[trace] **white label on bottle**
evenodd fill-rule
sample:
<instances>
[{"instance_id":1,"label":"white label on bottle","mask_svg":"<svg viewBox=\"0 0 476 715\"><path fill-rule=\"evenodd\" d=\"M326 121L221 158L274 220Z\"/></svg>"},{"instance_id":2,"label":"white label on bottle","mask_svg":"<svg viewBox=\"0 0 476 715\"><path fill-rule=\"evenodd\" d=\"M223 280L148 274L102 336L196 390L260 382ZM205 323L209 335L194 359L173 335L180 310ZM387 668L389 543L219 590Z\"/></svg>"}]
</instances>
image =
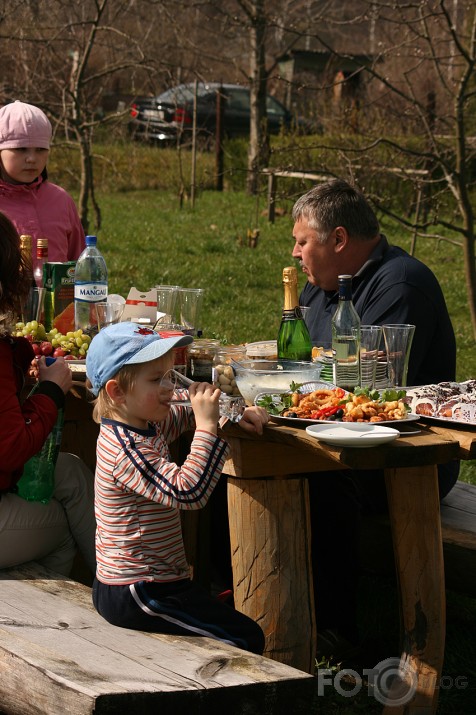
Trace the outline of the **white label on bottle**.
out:
<instances>
[{"instance_id":1,"label":"white label on bottle","mask_svg":"<svg viewBox=\"0 0 476 715\"><path fill-rule=\"evenodd\" d=\"M74 297L75 301L86 302L90 302L92 303L106 300L108 292L107 288L107 284L99 283L75 283L74 290Z\"/></svg>"}]
</instances>

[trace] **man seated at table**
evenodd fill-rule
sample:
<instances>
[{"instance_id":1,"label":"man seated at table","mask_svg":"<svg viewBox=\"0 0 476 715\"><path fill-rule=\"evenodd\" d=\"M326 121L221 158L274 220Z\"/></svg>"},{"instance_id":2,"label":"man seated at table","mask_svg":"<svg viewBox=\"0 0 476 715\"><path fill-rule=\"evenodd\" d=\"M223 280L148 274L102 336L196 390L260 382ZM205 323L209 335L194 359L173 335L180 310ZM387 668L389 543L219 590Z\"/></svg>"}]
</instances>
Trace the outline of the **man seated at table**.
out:
<instances>
[{"instance_id":1,"label":"man seated at table","mask_svg":"<svg viewBox=\"0 0 476 715\"><path fill-rule=\"evenodd\" d=\"M397 246L390 245L380 230L378 220L366 199L359 191L345 181L332 180L310 190L295 203L293 213L295 242L292 254L299 261L308 281L301 292L300 305L311 307L307 319L313 345L327 348L331 346L331 322L338 303L338 275L352 274L353 302L363 325L374 325L408 323L416 326L408 367L408 385L421 385L455 379L456 353L455 337L442 291L436 278L429 268ZM358 642L356 616L359 528L361 513L365 511L384 511L386 507L385 483L381 472L342 471L316 475L309 479L311 511L314 587L318 633L318 658L325 657L338 661L351 655ZM458 478L459 462L439 466L440 499L446 496Z\"/></svg>"}]
</instances>

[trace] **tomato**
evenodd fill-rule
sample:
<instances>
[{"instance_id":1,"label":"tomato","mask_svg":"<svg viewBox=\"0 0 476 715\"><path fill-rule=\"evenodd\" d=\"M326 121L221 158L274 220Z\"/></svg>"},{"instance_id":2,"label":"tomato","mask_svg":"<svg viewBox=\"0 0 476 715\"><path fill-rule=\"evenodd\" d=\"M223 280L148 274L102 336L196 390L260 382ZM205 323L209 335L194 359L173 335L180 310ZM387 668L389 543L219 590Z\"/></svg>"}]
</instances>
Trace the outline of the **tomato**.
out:
<instances>
[{"instance_id":1,"label":"tomato","mask_svg":"<svg viewBox=\"0 0 476 715\"><path fill-rule=\"evenodd\" d=\"M65 351L61 348L56 348L53 353L53 356L56 357L64 356L66 355Z\"/></svg>"}]
</instances>

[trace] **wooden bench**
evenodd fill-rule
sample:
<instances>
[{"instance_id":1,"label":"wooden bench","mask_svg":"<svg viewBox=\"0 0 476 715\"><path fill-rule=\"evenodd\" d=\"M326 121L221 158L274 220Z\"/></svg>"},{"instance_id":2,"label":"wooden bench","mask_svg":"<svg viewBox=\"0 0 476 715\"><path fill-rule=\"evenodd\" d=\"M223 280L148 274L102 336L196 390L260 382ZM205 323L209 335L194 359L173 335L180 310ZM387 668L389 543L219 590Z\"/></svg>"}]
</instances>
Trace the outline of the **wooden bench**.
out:
<instances>
[{"instance_id":1,"label":"wooden bench","mask_svg":"<svg viewBox=\"0 0 476 715\"><path fill-rule=\"evenodd\" d=\"M300 713L306 715L317 710L317 682L314 677L285 665L206 638L166 636L122 629L109 624L97 614L92 605L90 588L31 564L0 571L1 614L0 619L0 709L9 715L57 715L62 712L71 715L123 715L129 713L172 715L187 713L198 715L215 712L237 715L244 713L277 714Z\"/></svg>"},{"instance_id":2,"label":"wooden bench","mask_svg":"<svg viewBox=\"0 0 476 715\"><path fill-rule=\"evenodd\" d=\"M441 517L446 584L447 588L474 597L476 596L476 486L459 481L441 503ZM361 558L364 569L376 573L387 574L393 572L393 553L389 521L385 516L364 517L361 541Z\"/></svg>"}]
</instances>

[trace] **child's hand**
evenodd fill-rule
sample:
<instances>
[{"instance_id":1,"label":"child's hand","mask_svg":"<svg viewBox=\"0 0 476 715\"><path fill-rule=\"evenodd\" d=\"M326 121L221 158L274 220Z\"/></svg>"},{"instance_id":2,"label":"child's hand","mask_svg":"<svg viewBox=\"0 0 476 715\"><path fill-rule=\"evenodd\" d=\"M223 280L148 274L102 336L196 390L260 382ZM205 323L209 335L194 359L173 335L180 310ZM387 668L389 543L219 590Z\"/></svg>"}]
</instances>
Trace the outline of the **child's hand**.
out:
<instances>
[{"instance_id":1,"label":"child's hand","mask_svg":"<svg viewBox=\"0 0 476 715\"><path fill-rule=\"evenodd\" d=\"M256 406L245 408L241 419L238 425L249 432L254 432L260 435L263 433L263 426L268 423L269 418L268 414L264 408Z\"/></svg>"},{"instance_id":2,"label":"child's hand","mask_svg":"<svg viewBox=\"0 0 476 715\"><path fill-rule=\"evenodd\" d=\"M207 383L203 383L193 382L189 388L189 392L192 408L195 416L195 420L197 429L202 429L217 435L217 430L219 415L219 399L221 393L219 389Z\"/></svg>"}]
</instances>

